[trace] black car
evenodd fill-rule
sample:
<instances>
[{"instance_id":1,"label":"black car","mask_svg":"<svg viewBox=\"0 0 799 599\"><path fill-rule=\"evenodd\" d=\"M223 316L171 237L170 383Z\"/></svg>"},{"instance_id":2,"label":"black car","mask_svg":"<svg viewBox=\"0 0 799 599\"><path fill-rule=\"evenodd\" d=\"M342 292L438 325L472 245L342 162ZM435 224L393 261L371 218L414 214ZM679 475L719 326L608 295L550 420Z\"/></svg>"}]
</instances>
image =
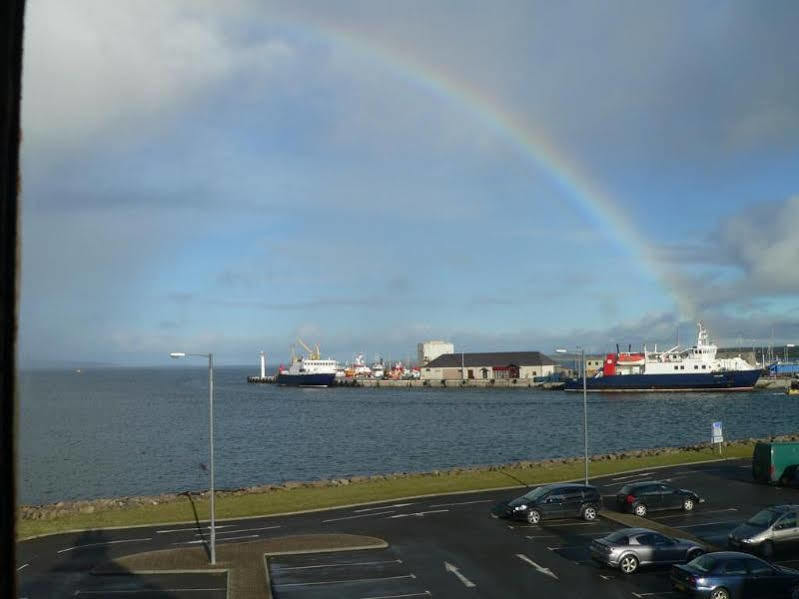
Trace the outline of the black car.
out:
<instances>
[{"instance_id":1,"label":"black car","mask_svg":"<svg viewBox=\"0 0 799 599\"><path fill-rule=\"evenodd\" d=\"M554 518L568 518L579 517L591 522L595 519L601 506L601 496L597 488L589 485L575 484L552 484L538 487L515 499L503 502L495 506L492 511L493 516L527 521L532 524L537 524L541 519Z\"/></svg>"},{"instance_id":2,"label":"black car","mask_svg":"<svg viewBox=\"0 0 799 599\"><path fill-rule=\"evenodd\" d=\"M799 599L799 571L779 565L773 565L763 560L745 553L735 552L717 552L703 555L684 565L674 565L671 572L671 581L674 589L688 594L693 597L716 599Z\"/></svg>"},{"instance_id":3,"label":"black car","mask_svg":"<svg viewBox=\"0 0 799 599\"><path fill-rule=\"evenodd\" d=\"M681 509L685 511L692 511L697 504L705 501L696 493L686 489L679 489L657 481L649 481L628 484L622 487L616 497L617 507L622 511L631 512L643 518L650 511L673 509Z\"/></svg>"}]
</instances>

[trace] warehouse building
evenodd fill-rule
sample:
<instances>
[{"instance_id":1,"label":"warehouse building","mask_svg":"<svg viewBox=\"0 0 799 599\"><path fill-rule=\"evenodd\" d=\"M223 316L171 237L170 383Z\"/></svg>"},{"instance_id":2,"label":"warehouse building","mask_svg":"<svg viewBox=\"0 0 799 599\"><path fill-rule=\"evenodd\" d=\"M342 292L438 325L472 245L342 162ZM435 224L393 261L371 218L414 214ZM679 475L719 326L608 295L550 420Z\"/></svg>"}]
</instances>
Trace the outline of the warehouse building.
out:
<instances>
[{"instance_id":1,"label":"warehouse building","mask_svg":"<svg viewBox=\"0 0 799 599\"><path fill-rule=\"evenodd\" d=\"M421 368L421 379L434 380L481 379L530 379L554 374L555 368L555 362L545 355L539 352L498 352L476 353L452 353L441 355Z\"/></svg>"}]
</instances>

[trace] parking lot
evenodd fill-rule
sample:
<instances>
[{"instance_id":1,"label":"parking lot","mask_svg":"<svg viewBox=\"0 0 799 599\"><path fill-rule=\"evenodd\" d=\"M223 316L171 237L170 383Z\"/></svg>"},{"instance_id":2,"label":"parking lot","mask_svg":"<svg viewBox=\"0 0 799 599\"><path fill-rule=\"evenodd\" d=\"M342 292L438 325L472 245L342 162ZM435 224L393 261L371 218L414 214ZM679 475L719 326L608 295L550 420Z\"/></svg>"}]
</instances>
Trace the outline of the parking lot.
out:
<instances>
[{"instance_id":1,"label":"parking lot","mask_svg":"<svg viewBox=\"0 0 799 599\"><path fill-rule=\"evenodd\" d=\"M521 488L391 501L292 515L222 522L218 533L220 546L302 535L362 535L386 541L388 548L272 556L266 561L275 598L334 597L344 599L393 599L425 597L478 597L482 598L543 597L630 599L678 597L671 587L669 567L642 567L630 576L591 561L589 549L592 540L625 526L607 516L616 513L615 496L623 485L639 481L658 481L695 491L706 500L687 513L679 510L653 512L635 522L638 526L667 525L672 536L691 535L720 548L726 548L728 532L768 505L799 502L799 490L760 485L752 480L749 459L671 467L595 478L589 481L601 491L604 507L596 521L588 522L575 518L542 521L537 525L491 517L492 505L526 492ZM225 577L202 574L97 576L89 573L94 565L112 556L195 545L206 531L186 526L96 532L89 537L64 534L23 543L19 571L23 585L19 596L28 599L59 596L167 597L218 598L227 597ZM799 568L799 547L777 552L773 562ZM71 589L59 595L55 590Z\"/></svg>"}]
</instances>

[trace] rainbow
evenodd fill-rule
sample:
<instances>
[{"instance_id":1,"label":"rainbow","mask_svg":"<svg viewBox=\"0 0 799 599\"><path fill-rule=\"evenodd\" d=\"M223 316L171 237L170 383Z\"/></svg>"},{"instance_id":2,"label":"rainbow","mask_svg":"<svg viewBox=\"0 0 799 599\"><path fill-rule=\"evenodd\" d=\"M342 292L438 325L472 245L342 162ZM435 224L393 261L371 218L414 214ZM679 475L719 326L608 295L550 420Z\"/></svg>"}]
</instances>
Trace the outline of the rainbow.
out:
<instances>
[{"instance_id":1,"label":"rainbow","mask_svg":"<svg viewBox=\"0 0 799 599\"><path fill-rule=\"evenodd\" d=\"M679 277L665 268L650 246L641 236L634 225L600 185L563 154L547 136L504 108L493 98L483 91L413 58L408 53L386 47L358 32L348 30L337 24L329 23L322 24L281 20L281 24L317 39L344 49L359 57L391 70L399 78L426 91L445 102L456 105L487 128L513 144L538 168L549 174L552 179L598 227L606 237L632 258L644 276L658 283L673 301L681 318L693 318L696 308Z\"/></svg>"}]
</instances>

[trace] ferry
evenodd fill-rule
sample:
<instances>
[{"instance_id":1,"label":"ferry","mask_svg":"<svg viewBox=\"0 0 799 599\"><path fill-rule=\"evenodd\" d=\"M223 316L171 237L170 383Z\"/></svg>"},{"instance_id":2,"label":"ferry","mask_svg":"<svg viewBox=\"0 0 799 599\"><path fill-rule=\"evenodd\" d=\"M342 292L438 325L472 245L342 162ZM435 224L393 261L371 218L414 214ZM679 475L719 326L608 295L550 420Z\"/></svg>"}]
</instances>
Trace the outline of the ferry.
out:
<instances>
[{"instance_id":1,"label":"ferry","mask_svg":"<svg viewBox=\"0 0 799 599\"><path fill-rule=\"evenodd\" d=\"M708 332L700 321L698 325L698 336L696 345L686 349L676 346L666 351L647 351L646 345L642 352L622 352L610 353L605 356L602 370L593 377L586 379L586 390L594 392L698 391L747 391L752 389L762 373L759 367L751 365L739 356L724 359L716 358L718 347L709 342ZM580 377L566 382L565 391L583 391L583 382Z\"/></svg>"},{"instance_id":2,"label":"ferry","mask_svg":"<svg viewBox=\"0 0 799 599\"><path fill-rule=\"evenodd\" d=\"M292 360L290 366L287 370L281 365L275 381L278 385L289 386L318 387L326 387L334 383L338 366L337 360L321 359L318 344L313 350L301 341L297 340L308 352L308 357L296 356L292 346Z\"/></svg>"}]
</instances>

